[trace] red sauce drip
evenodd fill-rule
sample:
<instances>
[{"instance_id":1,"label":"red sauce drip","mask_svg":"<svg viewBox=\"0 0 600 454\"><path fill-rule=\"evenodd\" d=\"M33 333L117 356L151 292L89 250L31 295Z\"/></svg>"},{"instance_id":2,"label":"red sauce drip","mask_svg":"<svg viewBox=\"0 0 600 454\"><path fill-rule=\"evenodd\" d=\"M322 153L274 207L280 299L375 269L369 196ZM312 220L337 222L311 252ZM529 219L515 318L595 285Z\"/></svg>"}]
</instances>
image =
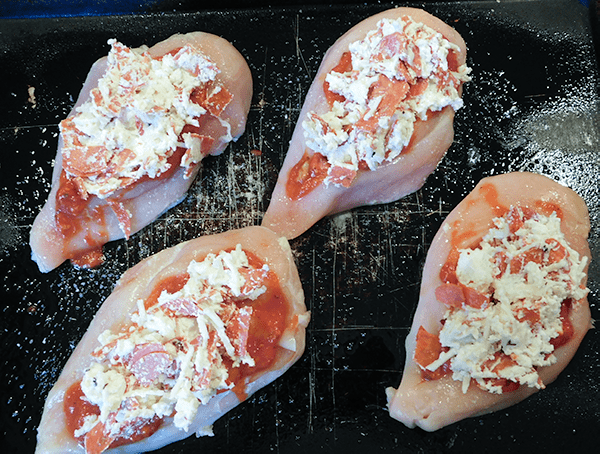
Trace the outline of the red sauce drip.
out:
<instances>
[{"instance_id":1,"label":"red sauce drip","mask_svg":"<svg viewBox=\"0 0 600 454\"><path fill-rule=\"evenodd\" d=\"M88 206L88 202L82 198L76 185L74 180L68 178L64 170L60 173L59 187L56 196L56 224L61 234L66 237L71 237L81 230L81 226L80 217Z\"/></svg>"},{"instance_id":2,"label":"red sauce drip","mask_svg":"<svg viewBox=\"0 0 600 454\"><path fill-rule=\"evenodd\" d=\"M311 157L305 152L302 158L297 164L293 166L288 175L288 179L286 185L286 192L289 198L293 200L298 200L302 198L319 186L326 178L329 165L326 158L319 153L314 153Z\"/></svg>"},{"instance_id":3,"label":"red sauce drip","mask_svg":"<svg viewBox=\"0 0 600 454\"><path fill-rule=\"evenodd\" d=\"M497 189L492 183L488 183L482 185L479 190L480 194L488 204L492 210L493 214L497 217L502 216L508 211L508 208L500 204L498 200L498 194Z\"/></svg>"},{"instance_id":4,"label":"red sauce drip","mask_svg":"<svg viewBox=\"0 0 600 454\"><path fill-rule=\"evenodd\" d=\"M105 224L104 210L98 207L91 212L89 208L90 200L83 199L74 180L68 178L64 170L60 174L59 187L56 196L56 210L55 219L58 230L63 237L68 240L81 233L84 227L84 221L92 219L99 224ZM107 234L103 229L96 233L88 232L85 238L89 248L72 255L70 258L75 265L85 267L94 267L100 265L104 259L102 252L102 245L106 242Z\"/></svg>"},{"instance_id":5,"label":"red sauce drip","mask_svg":"<svg viewBox=\"0 0 600 454\"><path fill-rule=\"evenodd\" d=\"M100 408L85 399L81 386L81 379L71 385L65 393L63 404L63 409L65 414L67 430L72 434L83 424L86 416L91 415L100 415ZM148 437L157 431L163 419L155 418L151 420L144 420L140 419L132 422L132 434L129 438L119 437L111 441L107 441L109 448L114 448L126 444L135 442ZM76 439L83 446L86 442L86 435ZM101 443L97 438L92 441L88 440L87 445ZM104 439L105 437L101 432L93 434Z\"/></svg>"},{"instance_id":6,"label":"red sauce drip","mask_svg":"<svg viewBox=\"0 0 600 454\"><path fill-rule=\"evenodd\" d=\"M241 401L246 400L245 386L249 379L270 368L274 363L282 347L278 346L285 328L293 328L297 322L297 317L290 318L290 308L275 273L270 270L264 283L267 290L255 300L244 300L236 301L237 306L251 306L252 310L247 347L249 353L255 362L255 366L250 366L243 364L238 367L231 367L231 362L227 357L223 357L223 362L229 369L229 376L228 381L234 385L233 390ZM67 428L72 435L82 424L86 415L100 414L99 408L82 399L83 394L79 381L69 387L65 395L63 406L67 421ZM145 302L145 307L149 308L156 304L159 296L163 291L173 293L181 289L190 277L186 273L161 279L154 287ZM156 418L152 420L139 420L132 423L136 434L131 438L116 438L109 447L114 447L141 440L151 435L159 428L162 420ZM246 251L250 266L260 269L264 264L258 257ZM83 442L83 437L77 441Z\"/></svg>"},{"instance_id":7,"label":"red sauce drip","mask_svg":"<svg viewBox=\"0 0 600 454\"><path fill-rule=\"evenodd\" d=\"M458 221L453 224L452 228L451 241L451 245L455 248L460 246L468 240L474 237L476 234L475 230L466 228L466 226L462 226Z\"/></svg>"}]
</instances>

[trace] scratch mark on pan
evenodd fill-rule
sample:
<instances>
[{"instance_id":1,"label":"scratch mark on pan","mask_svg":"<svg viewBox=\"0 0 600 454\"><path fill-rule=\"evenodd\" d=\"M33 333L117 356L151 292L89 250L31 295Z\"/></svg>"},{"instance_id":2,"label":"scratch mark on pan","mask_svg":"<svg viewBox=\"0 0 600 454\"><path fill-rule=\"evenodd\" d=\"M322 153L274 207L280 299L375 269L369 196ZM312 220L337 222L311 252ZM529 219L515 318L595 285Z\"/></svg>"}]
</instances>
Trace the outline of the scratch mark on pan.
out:
<instances>
[{"instance_id":1,"label":"scratch mark on pan","mask_svg":"<svg viewBox=\"0 0 600 454\"><path fill-rule=\"evenodd\" d=\"M229 184L227 186L228 190L227 193L227 197L228 197L226 206L228 211L228 217L231 219L233 216L234 211L237 212L237 207L235 194L237 193L238 185L238 181L235 177L233 170L232 154L230 153L228 156L227 176Z\"/></svg>"},{"instance_id":2,"label":"scratch mark on pan","mask_svg":"<svg viewBox=\"0 0 600 454\"><path fill-rule=\"evenodd\" d=\"M296 15L296 20L295 24L294 29L296 48L296 56L301 60L304 67L308 75L310 75L310 72L305 60L299 44L300 37L299 36L299 15Z\"/></svg>"},{"instance_id":3,"label":"scratch mark on pan","mask_svg":"<svg viewBox=\"0 0 600 454\"><path fill-rule=\"evenodd\" d=\"M280 403L278 393L277 387L275 387L275 426L276 452L278 453L280 452L279 448L280 444L279 439L279 427L280 423L279 410Z\"/></svg>"},{"instance_id":4,"label":"scratch mark on pan","mask_svg":"<svg viewBox=\"0 0 600 454\"><path fill-rule=\"evenodd\" d=\"M315 351L311 349L311 365L309 373L309 403L308 426L308 433L312 434L314 429L312 424L313 414L313 404L316 399L316 395L314 379L315 379L314 375L316 368L316 356ZM312 251L312 295L309 304L309 310L314 314L313 305L315 296L316 272L315 274L316 260L316 252L314 248ZM310 331L313 329L309 327Z\"/></svg>"},{"instance_id":5,"label":"scratch mark on pan","mask_svg":"<svg viewBox=\"0 0 600 454\"><path fill-rule=\"evenodd\" d=\"M332 304L333 312L332 319L332 356L331 379L332 406L333 410L333 422L332 420L333 428L333 439L336 440L335 421L336 406L335 395L335 371L336 367L335 362L335 349L337 336L336 333L336 296L338 292L336 287L337 265L337 249L338 241L334 241L332 271ZM336 236L340 234L336 232Z\"/></svg>"},{"instance_id":6,"label":"scratch mark on pan","mask_svg":"<svg viewBox=\"0 0 600 454\"><path fill-rule=\"evenodd\" d=\"M387 217L388 223L388 228L386 229L387 241L387 245L388 251L387 249L388 265L388 269L390 270L394 270L395 268L394 262L393 243L391 231L392 230L389 226L390 222L389 221L389 216Z\"/></svg>"},{"instance_id":7,"label":"scratch mark on pan","mask_svg":"<svg viewBox=\"0 0 600 454\"><path fill-rule=\"evenodd\" d=\"M420 227L421 235L420 247L422 247L422 250L425 251L427 250L426 239L426 226L423 224L421 224L421 229ZM418 210L418 213L423 213L423 210L422 197L420 192L417 192L415 195L416 202Z\"/></svg>"},{"instance_id":8,"label":"scratch mark on pan","mask_svg":"<svg viewBox=\"0 0 600 454\"><path fill-rule=\"evenodd\" d=\"M264 55L263 69L262 80L262 85L258 103L257 105L259 113L258 147L261 151L263 148L263 139L264 135L263 132L264 110L265 106L269 103L265 100L265 95L267 72L268 65L267 62L268 52L268 48L265 48Z\"/></svg>"}]
</instances>

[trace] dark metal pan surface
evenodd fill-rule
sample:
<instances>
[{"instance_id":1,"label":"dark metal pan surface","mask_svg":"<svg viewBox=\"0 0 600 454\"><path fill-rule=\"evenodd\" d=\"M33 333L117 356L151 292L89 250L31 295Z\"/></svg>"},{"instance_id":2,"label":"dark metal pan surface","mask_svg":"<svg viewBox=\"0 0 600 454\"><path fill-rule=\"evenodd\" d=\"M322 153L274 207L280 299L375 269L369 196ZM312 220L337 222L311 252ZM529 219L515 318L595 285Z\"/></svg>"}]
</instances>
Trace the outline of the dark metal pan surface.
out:
<instances>
[{"instance_id":1,"label":"dark metal pan surface","mask_svg":"<svg viewBox=\"0 0 600 454\"><path fill-rule=\"evenodd\" d=\"M33 452L44 399L96 311L121 274L143 258L186 239L261 222L302 103L326 49L351 26L391 5L337 5L65 18L9 19L0 20L0 257L1 303L0 326L0 416L5 452ZM387 415L384 388L399 384L404 360L404 342L417 303L422 266L431 240L443 219L482 177L522 169L545 174L574 189L588 202L592 222L589 296L593 318L599 318L600 188L600 81L590 11L576 0L428 3L422 6L457 29L466 40L473 81L464 87L465 106L455 117L455 143L421 190L395 203L357 209L321 221L292 244L312 318L304 357L285 375L219 420L214 427L215 437L191 438L164 448L160 453L225 452L363 452L394 451L404 453L485 452L566 452L576 445L585 451L596 445L600 416L600 334L590 330L573 361L553 384L520 404L490 415L466 420L432 433L408 429ZM47 197L57 142L57 123L68 113L92 63L108 51L107 39L115 37L129 46L150 45L177 32L210 31L229 39L247 59L254 76L255 92L246 133L220 157L204 159L201 173L184 201L127 241L118 241L106 246L107 263L95 270L77 269L66 263L49 274L41 274L30 258L29 227ZM29 88L34 88L35 102L29 98Z\"/></svg>"}]
</instances>

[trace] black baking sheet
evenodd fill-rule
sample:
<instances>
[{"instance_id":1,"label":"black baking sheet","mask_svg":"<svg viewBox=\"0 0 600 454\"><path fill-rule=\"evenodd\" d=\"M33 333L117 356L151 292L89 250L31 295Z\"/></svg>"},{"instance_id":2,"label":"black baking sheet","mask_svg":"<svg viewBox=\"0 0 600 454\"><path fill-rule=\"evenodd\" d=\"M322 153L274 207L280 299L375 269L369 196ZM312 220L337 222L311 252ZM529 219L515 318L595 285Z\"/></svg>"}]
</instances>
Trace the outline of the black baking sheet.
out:
<instances>
[{"instance_id":1,"label":"black baking sheet","mask_svg":"<svg viewBox=\"0 0 600 454\"><path fill-rule=\"evenodd\" d=\"M0 278L2 282L0 416L5 452L32 452L45 397L97 309L123 271L153 253L192 237L259 223L266 208L305 94L326 49L353 24L391 5L344 5L234 10L206 12L0 21ZM573 446L595 446L600 417L600 337L596 329L588 333L573 361L552 386L517 405L487 416L467 420L432 433L407 428L387 415L384 388L399 385L405 352L403 346L418 299L421 270L430 241L447 213L485 176L519 169L543 173L576 190L588 203L592 222L591 247L595 260L599 253L600 81L588 10L576 0L427 3L422 6L456 28L466 40L474 80L464 87L465 107L456 114L454 145L421 190L393 204L359 208L319 222L303 236L291 242L312 317L304 356L290 371L215 423L213 438L191 438L162 449L162 453L188 453L204 451L262 453L395 451L405 453L479 452L569 452ZM47 197L57 141L57 123L69 112L92 62L108 52L107 39L115 37L129 46L150 45L174 33L201 30L225 36L246 56L254 77L254 96L246 133L221 156L205 159L199 176L185 201L127 241L112 242L106 249L107 263L96 270L78 269L66 264L44 275L30 259L28 240L30 225ZM599 269L597 260L590 268L590 301L593 317L598 319Z\"/></svg>"}]
</instances>

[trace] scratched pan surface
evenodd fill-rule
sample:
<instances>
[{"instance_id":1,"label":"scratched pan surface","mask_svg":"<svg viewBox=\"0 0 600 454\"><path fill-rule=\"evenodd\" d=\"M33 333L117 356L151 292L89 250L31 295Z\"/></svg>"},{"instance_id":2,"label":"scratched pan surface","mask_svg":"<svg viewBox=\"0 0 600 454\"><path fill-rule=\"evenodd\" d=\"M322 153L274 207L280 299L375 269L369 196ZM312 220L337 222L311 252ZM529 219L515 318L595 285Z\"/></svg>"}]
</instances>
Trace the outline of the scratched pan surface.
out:
<instances>
[{"instance_id":1,"label":"scratched pan surface","mask_svg":"<svg viewBox=\"0 0 600 454\"><path fill-rule=\"evenodd\" d=\"M265 210L305 94L326 49L352 25L387 6L321 7L153 15L0 21L0 117L0 272L2 289L0 415L5 452L32 452L45 397L102 301L123 271L151 254L196 236L259 223ZM215 423L213 438L191 438L162 449L161 453L184 453L218 449L222 452L367 452L396 450L405 453L472 452L561 452L595 442L600 418L600 337L597 330L589 333L573 361L552 386L519 404L494 414L461 422L433 433L407 429L387 415L384 388L399 384L404 357L403 345L417 302L422 267L429 243L445 216L483 176L526 169L548 175L580 192L590 207L592 222L591 248L596 260L590 268L590 300L593 318L599 318L599 178L600 171L599 78L588 11L576 1L535 2L486 2L424 5L427 9L454 26L467 41L474 80L465 87L465 107L457 114L455 144L421 191L393 204L361 208L324 220L292 243L312 317L305 355L289 372ZM114 36L130 46L153 43L174 33L198 29L224 35L246 56L254 75L255 93L246 134L220 157L206 159L199 177L185 201L129 240L116 242L106 247L107 263L97 270L76 269L67 264L42 276L29 257L28 236L31 223L49 192L51 167L57 141L57 122L67 114L93 61L107 52L106 40ZM33 87L35 98L28 99L28 88Z\"/></svg>"}]
</instances>

